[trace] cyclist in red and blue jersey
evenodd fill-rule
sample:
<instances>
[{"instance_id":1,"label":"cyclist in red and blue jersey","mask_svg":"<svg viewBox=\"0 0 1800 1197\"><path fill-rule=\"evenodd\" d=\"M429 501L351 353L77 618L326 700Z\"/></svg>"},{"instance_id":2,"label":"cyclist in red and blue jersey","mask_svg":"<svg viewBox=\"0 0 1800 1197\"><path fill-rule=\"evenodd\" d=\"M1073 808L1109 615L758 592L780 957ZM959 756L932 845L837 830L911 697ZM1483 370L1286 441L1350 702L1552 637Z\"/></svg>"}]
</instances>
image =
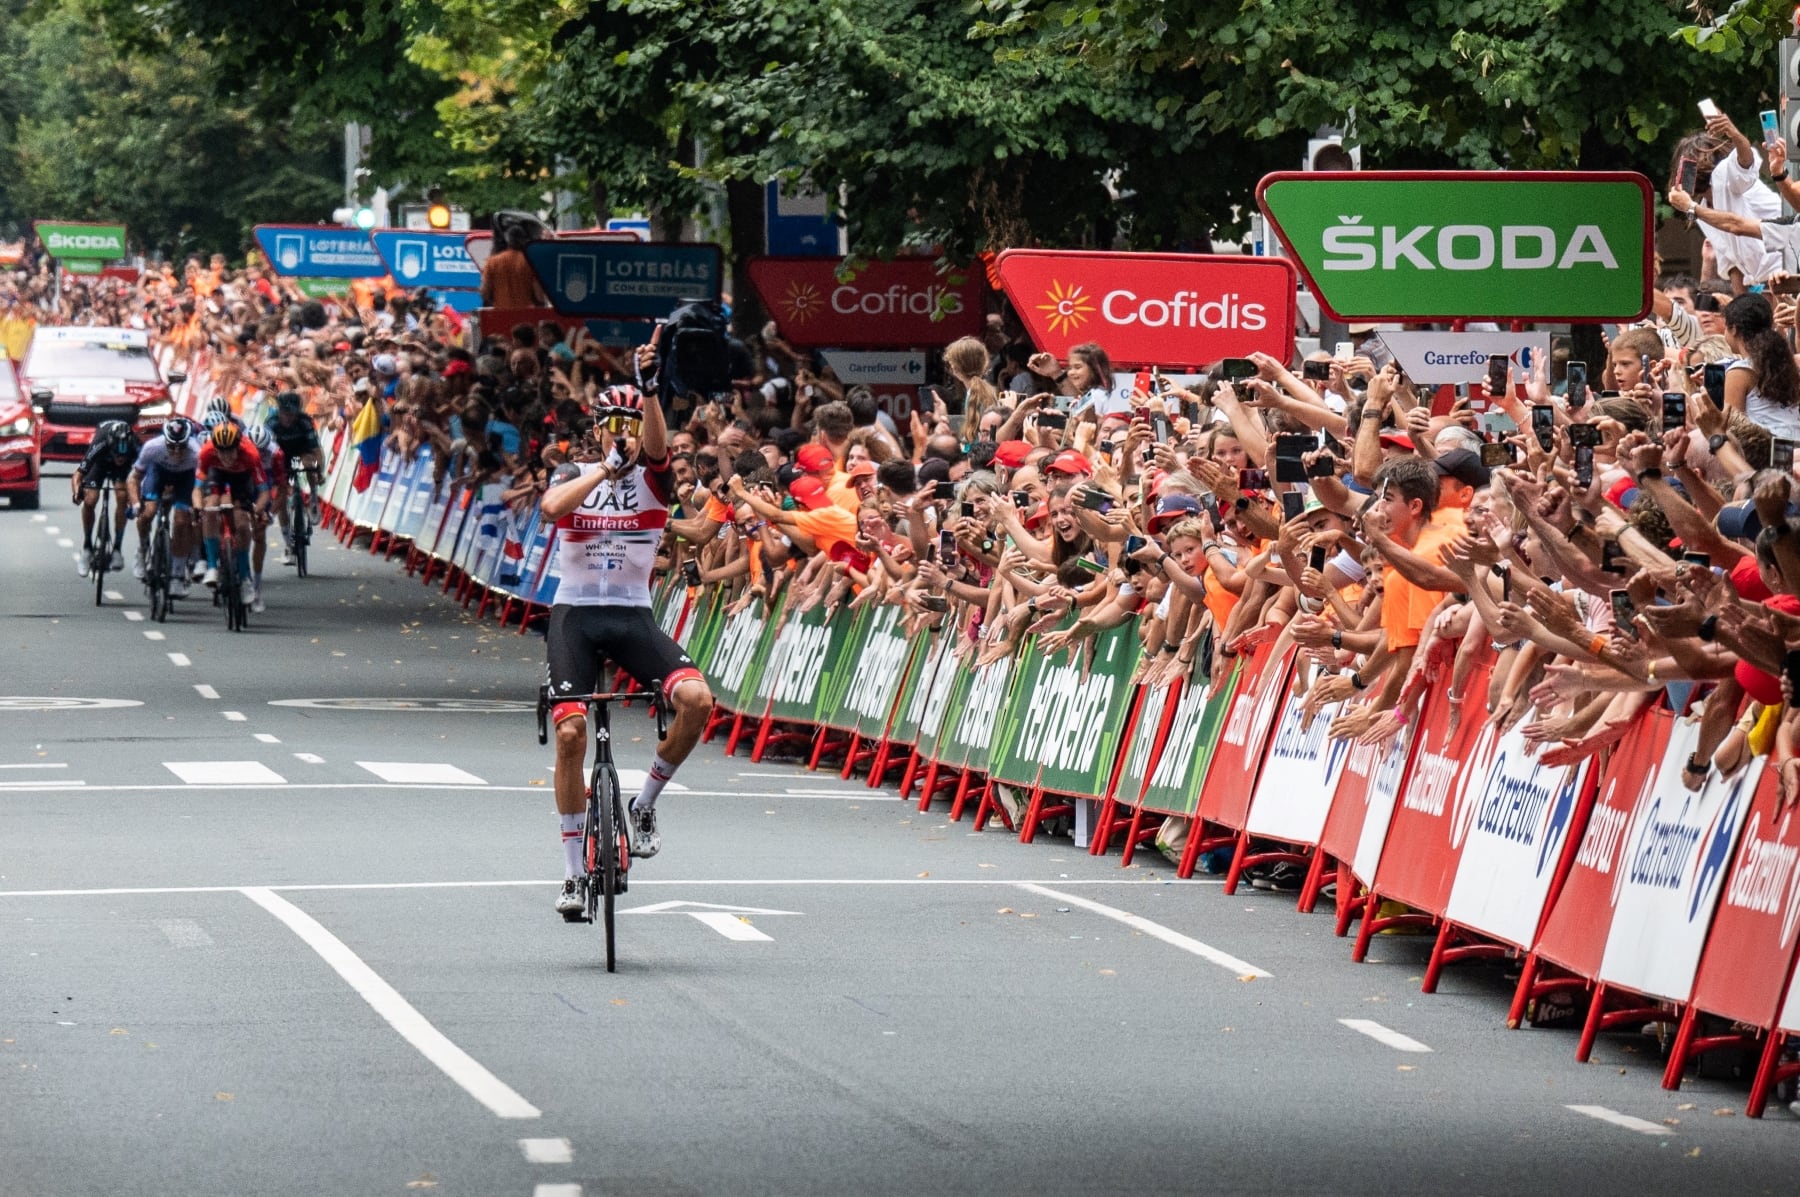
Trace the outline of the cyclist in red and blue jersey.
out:
<instances>
[{"instance_id":1,"label":"cyclist in red and blue jersey","mask_svg":"<svg viewBox=\"0 0 1800 1197\"><path fill-rule=\"evenodd\" d=\"M235 561L242 599L247 605L257 597L248 554L252 540L252 510L260 516L267 514L268 486L260 457L254 446L246 441L236 421L219 422L200 452L194 496L196 505L203 508L203 545L208 567L203 580L207 586L217 586L220 545L220 507L227 498L233 505Z\"/></svg>"},{"instance_id":2,"label":"cyclist in red and blue jersey","mask_svg":"<svg viewBox=\"0 0 1800 1197\"><path fill-rule=\"evenodd\" d=\"M586 704L577 697L595 691L604 655L646 688L659 682L673 718L627 818L631 855L650 858L661 848L654 807L659 795L697 742L714 698L695 662L658 626L652 612L651 583L656 552L675 495L664 418L656 400L647 401L633 386L617 386L600 395L586 460L558 466L541 501L542 518L555 523L559 584L546 635L556 740L555 795L564 850L565 881L555 907L567 920L577 920L584 908L585 869L581 858L586 792L585 757L588 739Z\"/></svg>"}]
</instances>

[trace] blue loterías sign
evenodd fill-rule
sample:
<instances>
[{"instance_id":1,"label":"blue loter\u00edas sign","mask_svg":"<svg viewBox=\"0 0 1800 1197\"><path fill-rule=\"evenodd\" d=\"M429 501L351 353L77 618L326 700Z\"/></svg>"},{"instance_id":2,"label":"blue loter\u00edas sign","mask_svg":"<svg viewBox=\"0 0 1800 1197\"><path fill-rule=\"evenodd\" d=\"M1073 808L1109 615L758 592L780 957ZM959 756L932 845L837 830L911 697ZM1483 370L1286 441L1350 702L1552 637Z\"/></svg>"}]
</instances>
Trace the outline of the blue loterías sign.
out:
<instances>
[{"instance_id":1,"label":"blue loter\u00edas sign","mask_svg":"<svg viewBox=\"0 0 1800 1197\"><path fill-rule=\"evenodd\" d=\"M717 244L643 243L574 239L534 241L525 248L527 256L554 308L563 315L649 319L663 319L687 300L721 297L722 253Z\"/></svg>"},{"instance_id":2,"label":"blue loter\u00edas sign","mask_svg":"<svg viewBox=\"0 0 1800 1197\"><path fill-rule=\"evenodd\" d=\"M279 275L335 279L378 278L389 272L367 236L362 230L332 226L258 225L254 230L256 242Z\"/></svg>"},{"instance_id":3,"label":"blue loter\u00edas sign","mask_svg":"<svg viewBox=\"0 0 1800 1197\"><path fill-rule=\"evenodd\" d=\"M458 289L479 290L481 283L480 270L465 248L465 233L411 231L407 230L375 230L368 235L375 249L398 285L409 288Z\"/></svg>"}]
</instances>

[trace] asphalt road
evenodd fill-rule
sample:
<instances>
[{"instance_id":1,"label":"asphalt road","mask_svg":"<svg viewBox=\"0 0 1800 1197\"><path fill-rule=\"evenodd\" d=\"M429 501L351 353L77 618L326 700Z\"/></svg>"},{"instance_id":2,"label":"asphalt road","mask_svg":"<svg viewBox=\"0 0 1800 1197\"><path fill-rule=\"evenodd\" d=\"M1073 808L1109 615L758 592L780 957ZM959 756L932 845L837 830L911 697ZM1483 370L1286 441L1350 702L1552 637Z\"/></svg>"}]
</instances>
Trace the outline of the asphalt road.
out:
<instances>
[{"instance_id":1,"label":"asphalt road","mask_svg":"<svg viewBox=\"0 0 1800 1197\"><path fill-rule=\"evenodd\" d=\"M53 481L41 513L0 512L0 797L0 1196L150 1194L702 1195L1248 1193L1794 1193L1795 1118L1778 1104L1761 1124L1740 1116L1746 1082L1703 1079L1664 1093L1654 1039L1608 1035L1589 1066L1574 1063L1574 1030L1505 1030L1506 965L1459 966L1434 997L1417 993L1429 940L1387 938L1358 966L1324 914L1297 915L1290 897L1181 882L1152 854L1127 871L1053 838L1029 846L916 811L890 791L701 746L662 801L664 848L622 901L620 972L605 973L598 929L562 923L551 908L561 861L547 765L530 713L542 642L482 623L387 562L321 540L307 581L270 562L269 609L239 636L199 600L156 626L128 573L101 609L71 564L80 523ZM632 716L617 739L626 770L648 763L654 729Z\"/></svg>"}]
</instances>

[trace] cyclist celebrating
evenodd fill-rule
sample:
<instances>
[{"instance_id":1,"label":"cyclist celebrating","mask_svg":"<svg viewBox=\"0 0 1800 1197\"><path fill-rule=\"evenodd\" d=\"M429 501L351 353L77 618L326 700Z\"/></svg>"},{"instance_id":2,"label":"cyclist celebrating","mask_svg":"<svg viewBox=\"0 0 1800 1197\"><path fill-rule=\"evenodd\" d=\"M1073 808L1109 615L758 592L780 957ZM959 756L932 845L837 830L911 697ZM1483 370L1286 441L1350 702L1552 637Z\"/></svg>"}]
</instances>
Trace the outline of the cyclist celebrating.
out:
<instances>
[{"instance_id":1,"label":"cyclist celebrating","mask_svg":"<svg viewBox=\"0 0 1800 1197\"><path fill-rule=\"evenodd\" d=\"M248 605L256 600L255 584L249 566L249 547L252 536L252 508L260 516L265 515L268 489L260 458L254 446L245 441L236 421L220 422L199 454L197 499L203 503L204 550L208 566L204 579L206 586L217 586L220 545L220 505L228 497L233 505L235 560L241 599Z\"/></svg>"},{"instance_id":2,"label":"cyclist celebrating","mask_svg":"<svg viewBox=\"0 0 1800 1197\"><path fill-rule=\"evenodd\" d=\"M714 699L703 675L681 648L658 625L651 612L651 581L657 547L668 518L674 490L663 412L631 386L615 386L601 394L587 460L558 466L540 503L543 518L556 524L560 581L546 635L556 741L555 792L565 859L565 880L556 910L574 922L584 909L583 816L586 807L584 762L588 737L585 696L595 690L603 654L646 688L659 682L674 715L666 738L659 744L643 788L631 803L628 831L631 855L647 859L661 848L654 807L660 793L697 742Z\"/></svg>"},{"instance_id":3,"label":"cyclist celebrating","mask_svg":"<svg viewBox=\"0 0 1800 1197\"><path fill-rule=\"evenodd\" d=\"M121 420L110 420L101 424L85 456L72 477L72 498L81 504L83 531L83 549L77 574L88 577L95 551L92 541L97 506L101 490L109 482L114 484L116 508L113 515L114 543L108 547L115 555L121 550L127 519L129 496L126 482L141 450L141 444L131 425Z\"/></svg>"},{"instance_id":4,"label":"cyclist celebrating","mask_svg":"<svg viewBox=\"0 0 1800 1197\"><path fill-rule=\"evenodd\" d=\"M158 504L164 502L171 504L171 553L179 563L191 552L193 523L191 505L199 461L192 443L194 425L184 418L174 417L163 424L161 436L143 445L126 483L132 510L136 510L139 536L138 553L133 569L135 578L144 580L150 531ZM189 586L186 569L182 566L171 580L171 593L176 597L186 597Z\"/></svg>"}]
</instances>

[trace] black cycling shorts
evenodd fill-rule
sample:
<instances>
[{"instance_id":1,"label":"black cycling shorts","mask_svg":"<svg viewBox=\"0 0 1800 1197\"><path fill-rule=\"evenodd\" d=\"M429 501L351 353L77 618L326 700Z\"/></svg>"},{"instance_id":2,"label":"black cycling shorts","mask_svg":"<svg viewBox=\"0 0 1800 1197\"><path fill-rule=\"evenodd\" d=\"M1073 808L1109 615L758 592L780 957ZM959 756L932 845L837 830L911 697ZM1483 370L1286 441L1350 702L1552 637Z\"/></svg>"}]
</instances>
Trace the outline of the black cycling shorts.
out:
<instances>
[{"instance_id":1,"label":"black cycling shorts","mask_svg":"<svg viewBox=\"0 0 1800 1197\"><path fill-rule=\"evenodd\" d=\"M689 656L657 623L652 610L646 607L559 604L552 607L546 637L554 722L586 712L585 702L563 698L595 692L603 658L608 658L646 689L660 682L666 694L686 678L704 676Z\"/></svg>"}]
</instances>

